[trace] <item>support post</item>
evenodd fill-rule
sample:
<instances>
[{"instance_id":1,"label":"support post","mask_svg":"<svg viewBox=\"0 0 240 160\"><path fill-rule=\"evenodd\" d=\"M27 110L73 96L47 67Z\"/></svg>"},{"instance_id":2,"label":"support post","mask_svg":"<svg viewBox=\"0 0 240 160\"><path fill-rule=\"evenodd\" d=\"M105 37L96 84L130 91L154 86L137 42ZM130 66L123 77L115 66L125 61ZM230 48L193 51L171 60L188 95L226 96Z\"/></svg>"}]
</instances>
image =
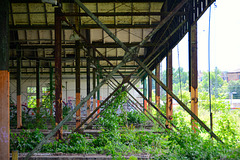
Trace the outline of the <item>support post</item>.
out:
<instances>
[{"instance_id":1,"label":"support post","mask_svg":"<svg viewBox=\"0 0 240 160\"><path fill-rule=\"evenodd\" d=\"M99 107L100 103L100 88L97 92L97 107ZM97 87L99 84L100 74L98 71L97 78ZM98 109L97 114L101 113L100 112L100 109ZM98 117L99 119L99 116Z\"/></svg>"},{"instance_id":2,"label":"support post","mask_svg":"<svg viewBox=\"0 0 240 160\"><path fill-rule=\"evenodd\" d=\"M78 41L75 41L76 47L76 69L75 67L76 73L75 71L76 79L76 106L80 103L81 99L81 88L80 69L81 65L80 58L80 41L76 40ZM80 125L81 121L81 107L78 111L77 109L76 116L76 127ZM75 18L75 25L76 29L79 33L80 30L79 29L79 18L77 15ZM74 9L77 14L79 12L79 8L77 4L74 4Z\"/></svg>"},{"instance_id":3,"label":"support post","mask_svg":"<svg viewBox=\"0 0 240 160\"><path fill-rule=\"evenodd\" d=\"M17 127L18 129L22 128L22 112L21 97L21 51L17 51Z\"/></svg>"},{"instance_id":4,"label":"support post","mask_svg":"<svg viewBox=\"0 0 240 160\"><path fill-rule=\"evenodd\" d=\"M152 101L152 80L151 76L148 76L148 99L151 103ZM148 104L148 110L151 114L152 110L151 112L151 106L152 105Z\"/></svg>"},{"instance_id":5,"label":"support post","mask_svg":"<svg viewBox=\"0 0 240 160\"><path fill-rule=\"evenodd\" d=\"M156 104L159 109L160 109L160 86L161 85L157 84L157 82L155 82L155 96L156 94L155 98ZM155 72L157 78L160 79L160 63L158 63L156 67Z\"/></svg>"},{"instance_id":6,"label":"support post","mask_svg":"<svg viewBox=\"0 0 240 160\"><path fill-rule=\"evenodd\" d=\"M146 78L144 78L143 81L143 94L146 98L147 96L147 85ZM143 97L143 101L144 103L143 104L145 113L146 113L147 107L147 102Z\"/></svg>"},{"instance_id":7,"label":"support post","mask_svg":"<svg viewBox=\"0 0 240 160\"><path fill-rule=\"evenodd\" d=\"M191 75L190 73L191 77L191 110L197 117L198 115L198 76L197 59L197 24L193 24L191 27L191 35L190 46L191 62L191 71L190 69ZM193 117L191 117L192 128L196 134L196 128L198 128L197 122L195 121Z\"/></svg>"},{"instance_id":8,"label":"support post","mask_svg":"<svg viewBox=\"0 0 240 160\"><path fill-rule=\"evenodd\" d=\"M52 112L53 110L52 111L53 107L53 68L50 63L50 114L52 117Z\"/></svg>"},{"instance_id":9,"label":"support post","mask_svg":"<svg viewBox=\"0 0 240 160\"><path fill-rule=\"evenodd\" d=\"M81 83L80 76L80 65L81 67L80 62L80 42L78 41L76 41L76 106L80 103L81 99L81 93L80 95L81 91L80 84ZM81 121L81 107L76 113L76 127L80 125Z\"/></svg>"},{"instance_id":10,"label":"support post","mask_svg":"<svg viewBox=\"0 0 240 160\"><path fill-rule=\"evenodd\" d=\"M8 72L9 67L8 63L9 59L9 5L10 5L8 0L4 0L0 1L0 37L1 41L0 42L0 116L0 159L2 160L6 160L10 159L10 134L9 136L10 125L9 118L10 120L9 109L9 70Z\"/></svg>"},{"instance_id":11,"label":"support post","mask_svg":"<svg viewBox=\"0 0 240 160\"><path fill-rule=\"evenodd\" d=\"M90 62L91 48L88 48L87 55L88 56L87 59L87 96L90 92ZM87 102L87 116L89 116L91 111L90 112L91 102L91 98L89 98ZM86 36L89 43L90 41L90 30L86 30ZM89 121L86 122L88 123L90 122L90 118Z\"/></svg>"},{"instance_id":12,"label":"support post","mask_svg":"<svg viewBox=\"0 0 240 160\"><path fill-rule=\"evenodd\" d=\"M167 85L170 91L172 91L172 52L171 49L168 53L167 58ZM172 98L171 95L170 96L167 92L166 107L166 115L167 119L171 121L172 120L173 110ZM171 126L167 120L166 122L166 126L167 128L171 128Z\"/></svg>"},{"instance_id":13,"label":"support post","mask_svg":"<svg viewBox=\"0 0 240 160\"><path fill-rule=\"evenodd\" d=\"M94 68L93 69L93 90L96 86L96 68ZM96 93L94 93L93 96L93 110L97 109L96 108ZM94 67L96 66L95 59L96 55L95 51L93 51L94 65Z\"/></svg>"},{"instance_id":14,"label":"support post","mask_svg":"<svg viewBox=\"0 0 240 160\"><path fill-rule=\"evenodd\" d=\"M62 69L61 62L61 8L57 7L56 9L55 7L55 108L55 120L56 126L61 122L63 117L62 112L62 72L61 67ZM63 139L62 127L57 131L56 136L56 140Z\"/></svg>"},{"instance_id":15,"label":"support post","mask_svg":"<svg viewBox=\"0 0 240 160\"><path fill-rule=\"evenodd\" d=\"M36 106L37 104L36 108L37 106L37 111L36 118L39 119L40 109L40 63L38 59L36 62Z\"/></svg>"}]
</instances>

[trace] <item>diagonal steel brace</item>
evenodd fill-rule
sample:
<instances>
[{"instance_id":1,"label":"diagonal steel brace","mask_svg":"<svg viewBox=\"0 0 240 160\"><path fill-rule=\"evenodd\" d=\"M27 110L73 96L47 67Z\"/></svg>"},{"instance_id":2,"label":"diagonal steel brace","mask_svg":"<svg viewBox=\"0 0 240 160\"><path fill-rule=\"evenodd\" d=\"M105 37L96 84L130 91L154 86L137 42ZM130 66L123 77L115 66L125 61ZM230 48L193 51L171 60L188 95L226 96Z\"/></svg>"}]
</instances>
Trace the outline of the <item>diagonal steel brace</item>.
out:
<instances>
[{"instance_id":1,"label":"diagonal steel brace","mask_svg":"<svg viewBox=\"0 0 240 160\"><path fill-rule=\"evenodd\" d=\"M195 114L175 95L154 75L152 73L145 65L146 64L142 63L135 55L135 60L143 69L147 71L148 74L153 78L154 78L157 83L169 94L188 112L201 126L217 140L223 143L220 138L211 131ZM110 37L128 53L130 52L126 46L109 30L106 26L99 21L97 17L88 10L83 4L83 3L78 0L75 0L76 3L103 29ZM167 22L170 18L174 16L179 9L181 9L188 0L182 0L173 10L169 15L165 17L153 31L138 45L138 48L144 44ZM133 49L131 49L136 51L136 48Z\"/></svg>"},{"instance_id":2,"label":"diagonal steel brace","mask_svg":"<svg viewBox=\"0 0 240 160\"><path fill-rule=\"evenodd\" d=\"M175 95L172 91L168 89L168 87L163 84L149 69L145 66L145 64L136 57L135 56L135 61L146 71L167 93L179 103L181 107L191 115L205 130L213 137L218 141L221 141L219 142L223 143L219 137L204 124L205 123L201 121L187 106Z\"/></svg>"}]
</instances>

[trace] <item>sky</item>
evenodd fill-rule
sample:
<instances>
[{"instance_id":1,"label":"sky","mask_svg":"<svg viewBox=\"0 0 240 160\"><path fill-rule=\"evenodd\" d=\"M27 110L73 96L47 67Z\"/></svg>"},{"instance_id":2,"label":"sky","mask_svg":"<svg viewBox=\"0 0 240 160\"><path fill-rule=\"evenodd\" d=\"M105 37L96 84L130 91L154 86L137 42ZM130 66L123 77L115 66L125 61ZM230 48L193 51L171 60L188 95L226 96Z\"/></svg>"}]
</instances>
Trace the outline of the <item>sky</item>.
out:
<instances>
[{"instance_id":1,"label":"sky","mask_svg":"<svg viewBox=\"0 0 240 160\"><path fill-rule=\"evenodd\" d=\"M239 8L240 4L240 0L218 0L211 6L210 37L210 67L212 71L216 67L223 71L229 71L240 70L240 12ZM208 42L209 20L209 8L204 14L198 21L198 71L208 71ZM188 36L187 34L177 46L172 50L173 54L173 68L183 67L185 71L188 71ZM179 53L180 66L178 62L178 55Z\"/></svg>"}]
</instances>

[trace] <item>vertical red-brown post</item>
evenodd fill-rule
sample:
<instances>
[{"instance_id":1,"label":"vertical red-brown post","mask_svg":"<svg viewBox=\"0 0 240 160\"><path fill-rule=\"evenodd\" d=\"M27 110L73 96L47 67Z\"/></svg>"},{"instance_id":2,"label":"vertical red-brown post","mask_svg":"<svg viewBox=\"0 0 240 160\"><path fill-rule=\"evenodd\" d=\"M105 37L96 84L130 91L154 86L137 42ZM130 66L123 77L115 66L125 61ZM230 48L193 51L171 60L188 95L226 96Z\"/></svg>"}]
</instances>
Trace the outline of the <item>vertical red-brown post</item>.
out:
<instances>
[{"instance_id":1,"label":"vertical red-brown post","mask_svg":"<svg viewBox=\"0 0 240 160\"><path fill-rule=\"evenodd\" d=\"M3 160L9 160L10 158L10 134L9 136L10 125L9 118L10 120L9 109L9 73L8 69L9 69L8 63L9 59L9 1L7 0L1 0L0 3L0 40L0 91L0 159Z\"/></svg>"},{"instance_id":2,"label":"vertical red-brown post","mask_svg":"<svg viewBox=\"0 0 240 160\"><path fill-rule=\"evenodd\" d=\"M50 107L51 105L50 110L50 116L52 116L53 112L52 114L53 108L53 67L51 66L51 62L50 64Z\"/></svg>"},{"instance_id":3,"label":"vertical red-brown post","mask_svg":"<svg viewBox=\"0 0 240 160\"><path fill-rule=\"evenodd\" d=\"M157 83L155 83L155 98L156 104L158 108L159 110L160 108L160 85ZM160 79L160 63L158 63L155 70L155 73L158 79Z\"/></svg>"},{"instance_id":4,"label":"vertical red-brown post","mask_svg":"<svg viewBox=\"0 0 240 160\"><path fill-rule=\"evenodd\" d=\"M100 104L100 88L97 92L97 108ZM100 76L100 72L98 72L97 77L97 85L99 85ZM100 109L98 109L97 114L101 113L100 112ZM99 61L97 61L97 64L99 64ZM99 117L100 116L96 117L99 118Z\"/></svg>"},{"instance_id":5,"label":"vertical red-brown post","mask_svg":"<svg viewBox=\"0 0 240 160\"><path fill-rule=\"evenodd\" d=\"M152 77L150 76L148 76L148 98L151 103L152 101ZM152 111L151 106L152 105L148 104L148 110L151 114Z\"/></svg>"},{"instance_id":6,"label":"vertical red-brown post","mask_svg":"<svg viewBox=\"0 0 240 160\"><path fill-rule=\"evenodd\" d=\"M79 46L80 44L79 43L81 42L77 41L76 42L76 106L80 103L81 99L81 96L80 91L81 93L80 84L81 80L80 79L80 65L81 67L80 62L80 46ZM81 121L81 107L76 113L76 127L80 125Z\"/></svg>"},{"instance_id":7,"label":"vertical red-brown post","mask_svg":"<svg viewBox=\"0 0 240 160\"><path fill-rule=\"evenodd\" d=\"M147 82L145 77L143 80L143 94L146 98L147 96ZM147 102L144 98L143 100L144 111L146 114L147 106Z\"/></svg>"},{"instance_id":8,"label":"vertical red-brown post","mask_svg":"<svg viewBox=\"0 0 240 160\"><path fill-rule=\"evenodd\" d=\"M96 86L96 69L95 66L96 68L96 64L95 60L96 54L94 50L93 52L94 62L93 75L93 90ZM97 109L96 108L96 93L94 93L93 96L93 110ZM94 115L93 117L95 117Z\"/></svg>"},{"instance_id":9,"label":"vertical red-brown post","mask_svg":"<svg viewBox=\"0 0 240 160\"><path fill-rule=\"evenodd\" d=\"M55 108L55 122L57 126L60 122L61 122L63 117L62 112L62 77L61 54L61 8L57 7L55 9ZM62 127L57 131L56 136L56 140L61 139L63 138Z\"/></svg>"},{"instance_id":10,"label":"vertical red-brown post","mask_svg":"<svg viewBox=\"0 0 240 160\"><path fill-rule=\"evenodd\" d=\"M80 103L81 99L81 90L80 83L81 85L80 74L80 65L81 67L80 62L80 41L76 40L78 41L75 41L76 47L76 69L75 67L76 71L76 106ZM80 126L81 120L81 107L76 113L76 127ZM75 26L78 32L79 30L79 19L76 15L75 20ZM74 6L75 8L75 12L78 12L79 11L79 7L75 4Z\"/></svg>"},{"instance_id":11,"label":"vertical red-brown post","mask_svg":"<svg viewBox=\"0 0 240 160\"><path fill-rule=\"evenodd\" d=\"M172 91L172 51L170 50L167 56L167 87L170 88L168 89ZM168 120L172 120L173 110L172 97L168 94L167 93L166 106L166 116ZM166 126L167 128L171 128L170 124L167 122L166 121Z\"/></svg>"},{"instance_id":12,"label":"vertical red-brown post","mask_svg":"<svg viewBox=\"0 0 240 160\"><path fill-rule=\"evenodd\" d=\"M191 109L193 113L197 116L198 116L198 75L197 58L197 24L193 24L191 27L191 38L190 42L191 42L190 46L191 62L191 97ZM198 128L197 122L191 116L192 129L196 132L195 128Z\"/></svg>"},{"instance_id":13,"label":"vertical red-brown post","mask_svg":"<svg viewBox=\"0 0 240 160\"><path fill-rule=\"evenodd\" d=\"M18 50L17 53L17 127L18 129L22 128L22 112L21 97L21 51Z\"/></svg>"},{"instance_id":14,"label":"vertical red-brown post","mask_svg":"<svg viewBox=\"0 0 240 160\"><path fill-rule=\"evenodd\" d=\"M40 63L38 59L36 62L36 106L37 104L36 108L37 106L37 111L36 118L38 119L39 118L40 110Z\"/></svg>"},{"instance_id":15,"label":"vertical red-brown post","mask_svg":"<svg viewBox=\"0 0 240 160\"><path fill-rule=\"evenodd\" d=\"M87 62L87 96L90 92L90 57L92 49L90 48L88 48L88 52L87 55L88 53ZM91 100L90 98L87 102L87 117L89 116L91 111L90 110L91 104ZM86 36L89 43L90 41L90 30L86 30ZM91 121L91 117L87 122L87 124Z\"/></svg>"}]
</instances>

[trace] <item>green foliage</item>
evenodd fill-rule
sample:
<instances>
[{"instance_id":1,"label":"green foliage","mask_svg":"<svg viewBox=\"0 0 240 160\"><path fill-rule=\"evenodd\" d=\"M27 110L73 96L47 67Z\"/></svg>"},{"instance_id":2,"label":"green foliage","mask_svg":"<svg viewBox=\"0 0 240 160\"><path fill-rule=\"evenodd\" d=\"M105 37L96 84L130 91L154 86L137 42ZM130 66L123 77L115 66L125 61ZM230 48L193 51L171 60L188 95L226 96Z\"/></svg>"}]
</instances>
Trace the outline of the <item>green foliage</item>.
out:
<instances>
[{"instance_id":1,"label":"green foliage","mask_svg":"<svg viewBox=\"0 0 240 160\"><path fill-rule=\"evenodd\" d=\"M179 131L173 130L159 134L135 129L133 124L138 123L146 123L146 117L136 112L127 112L123 109L123 105L126 101L126 92L122 92L118 91L113 97L118 97L111 103L107 102L106 108L102 115L98 120L97 124L101 126L102 131L97 138L89 135L83 135L76 133L70 135L66 140L49 142L43 146L41 152L49 152L54 153L58 152L69 153L96 153L112 155L113 159L125 159L124 155L141 154L150 154L152 159L239 159L240 155L240 122L239 124L240 115L239 111L230 111L225 107L229 105L223 100L226 96L226 82L219 79L220 74L217 69L211 75L213 81L211 85L213 90L212 103L212 109L214 114L213 118L214 126L214 133L220 137L223 141L224 145L211 139L209 135L203 128L199 127L196 134L192 132L190 121L190 117L180 106L174 107L174 113L172 122L176 125ZM11 134L12 137L11 142L11 149L17 149L21 152L29 152L35 144L41 140L41 133L35 133L35 140L31 143L33 136L27 136L29 135L28 131L22 131L22 136L18 136L15 134ZM209 106L208 97L208 77L207 73L204 73L203 81L200 83L199 102L199 115L200 119L204 120L207 126L209 126L209 114L208 110ZM182 78L183 85L182 100L189 108L190 106L190 95L188 91L188 81L185 74ZM160 109L164 114L166 110L165 105L162 105ZM116 111L119 107L123 112L117 115ZM132 156L128 159L137 159L137 157ZM165 119L160 118L161 122L165 123ZM177 88L174 92L179 94L179 90ZM176 83L180 83L176 79ZM153 115L157 116L157 112ZM27 143L31 144L31 148ZM175 88L180 87L176 85Z\"/></svg>"},{"instance_id":2,"label":"green foliage","mask_svg":"<svg viewBox=\"0 0 240 160\"><path fill-rule=\"evenodd\" d=\"M129 111L131 112L127 112L127 118L128 124L144 124L146 123L148 119L147 118L144 114L140 114L139 112L135 111Z\"/></svg>"},{"instance_id":3,"label":"green foliage","mask_svg":"<svg viewBox=\"0 0 240 160\"><path fill-rule=\"evenodd\" d=\"M100 118L98 120L97 124L103 128L109 131L115 130L119 129L119 127L124 125L127 124L127 119L125 110L123 108L123 104L127 102L126 95L128 93L124 92L126 91L122 92L119 90L112 96L117 98L115 99L114 99L112 103L108 103L106 104L107 108L102 114ZM119 116L116 111L119 107L122 111L122 112Z\"/></svg>"},{"instance_id":4,"label":"green foliage","mask_svg":"<svg viewBox=\"0 0 240 160\"><path fill-rule=\"evenodd\" d=\"M230 107L228 102L226 101L224 100L226 99L220 98L216 98L215 95L212 95L211 100L211 107L213 112L221 111L229 108ZM199 93L199 99L200 99L199 103L199 107L201 107L205 109L205 110L209 110L209 96L208 92L203 91Z\"/></svg>"},{"instance_id":5,"label":"green foliage","mask_svg":"<svg viewBox=\"0 0 240 160\"><path fill-rule=\"evenodd\" d=\"M34 130L36 131L30 132L30 130L23 130L19 133L21 134L11 133L10 136L11 134L10 143L10 150L19 150L21 152L28 152L35 148L42 140L44 136L43 135L39 130L39 129Z\"/></svg>"},{"instance_id":6,"label":"green foliage","mask_svg":"<svg viewBox=\"0 0 240 160\"><path fill-rule=\"evenodd\" d=\"M228 94L228 87L227 81L224 81L221 77L221 72L220 70L216 68L214 72L210 72L211 84L210 82L211 94L213 95L217 98L225 98ZM199 84L199 92L209 92L209 73L207 72L203 72L203 75L202 80Z\"/></svg>"},{"instance_id":7,"label":"green foliage","mask_svg":"<svg viewBox=\"0 0 240 160\"><path fill-rule=\"evenodd\" d=\"M230 81L228 86L228 90L230 94L231 97L231 94L233 92L234 92L236 93L232 95L233 97L233 99L240 99L240 80L236 80L238 81ZM229 97L230 100L232 98L230 97Z\"/></svg>"}]
</instances>

